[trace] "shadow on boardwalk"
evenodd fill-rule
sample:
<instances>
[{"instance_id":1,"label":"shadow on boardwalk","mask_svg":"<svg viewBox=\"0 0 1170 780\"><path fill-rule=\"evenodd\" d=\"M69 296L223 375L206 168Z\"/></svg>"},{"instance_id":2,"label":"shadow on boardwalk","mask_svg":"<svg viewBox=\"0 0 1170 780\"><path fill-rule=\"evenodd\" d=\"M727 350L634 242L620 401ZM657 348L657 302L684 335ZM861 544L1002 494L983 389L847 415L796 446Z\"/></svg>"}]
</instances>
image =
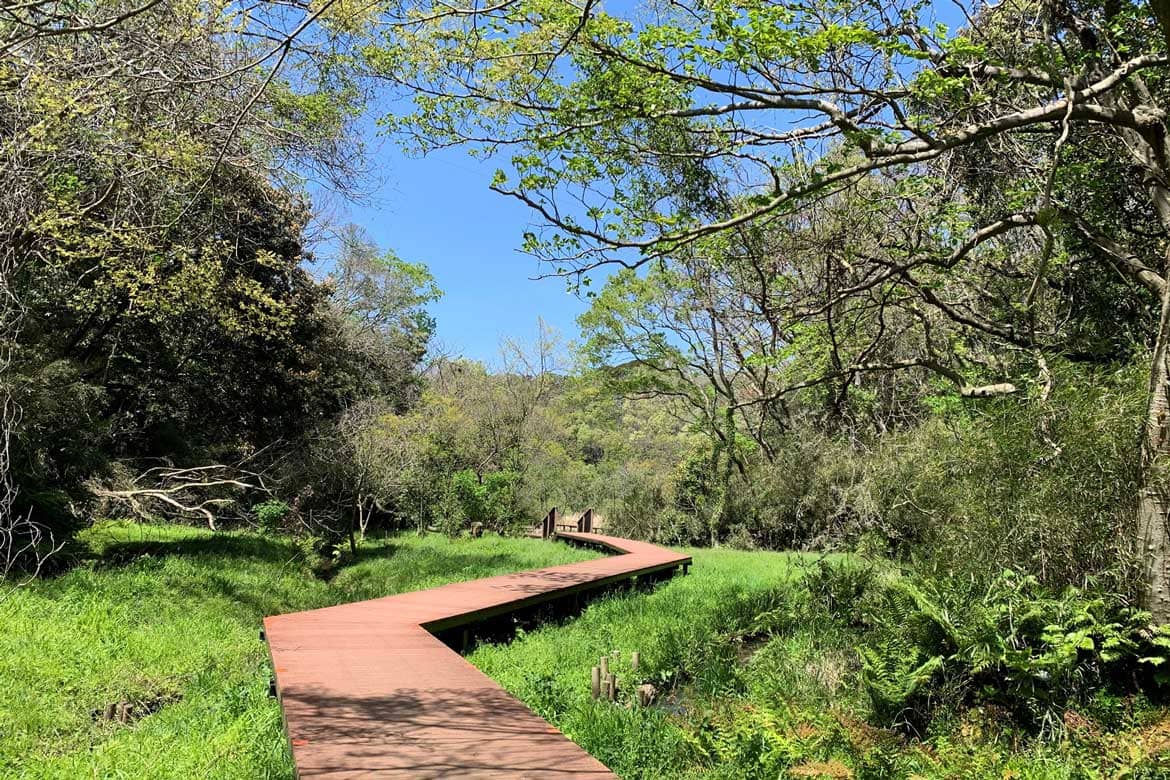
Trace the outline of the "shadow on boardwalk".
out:
<instances>
[{"instance_id":1,"label":"shadow on boardwalk","mask_svg":"<svg viewBox=\"0 0 1170 780\"><path fill-rule=\"evenodd\" d=\"M441 688L360 697L332 695L315 689L286 691L283 697L284 708L298 712L297 733L289 735L296 745L323 745L322 749L308 754L300 770L316 778L351 777L355 765L370 776L386 773L425 780L441 778L536 777L613 778L609 772L573 764L550 769L544 754L565 742L562 735L500 688L485 687L472 690ZM387 741L396 743L392 754L384 750ZM449 727L454 722L460 726L457 732Z\"/></svg>"}]
</instances>

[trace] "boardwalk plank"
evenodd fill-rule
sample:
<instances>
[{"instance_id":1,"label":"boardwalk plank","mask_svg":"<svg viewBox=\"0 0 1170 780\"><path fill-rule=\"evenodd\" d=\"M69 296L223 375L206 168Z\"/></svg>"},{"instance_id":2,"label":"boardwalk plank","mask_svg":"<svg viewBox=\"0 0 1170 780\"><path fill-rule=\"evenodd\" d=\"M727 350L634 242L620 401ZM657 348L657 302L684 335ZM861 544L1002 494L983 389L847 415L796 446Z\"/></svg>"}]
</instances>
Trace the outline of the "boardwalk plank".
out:
<instances>
[{"instance_id":1,"label":"boardwalk plank","mask_svg":"<svg viewBox=\"0 0 1170 780\"><path fill-rule=\"evenodd\" d=\"M359 778L477 778L582 778L602 780L615 775L430 633L455 627L641 574L689 566L691 558L650 544L596 534L561 533L562 537L605 547L622 554L605 558L461 583L328 608L269 617L263 622L298 777L304 780L349 780Z\"/></svg>"}]
</instances>

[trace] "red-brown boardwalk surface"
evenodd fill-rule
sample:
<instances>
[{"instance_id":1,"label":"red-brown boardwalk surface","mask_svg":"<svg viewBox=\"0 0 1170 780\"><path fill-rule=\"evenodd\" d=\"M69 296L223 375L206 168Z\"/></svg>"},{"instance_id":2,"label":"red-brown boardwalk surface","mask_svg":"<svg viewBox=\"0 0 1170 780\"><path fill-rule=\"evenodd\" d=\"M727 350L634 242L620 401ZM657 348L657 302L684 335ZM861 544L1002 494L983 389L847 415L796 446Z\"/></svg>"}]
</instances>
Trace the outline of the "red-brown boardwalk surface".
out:
<instances>
[{"instance_id":1,"label":"red-brown boardwalk surface","mask_svg":"<svg viewBox=\"0 0 1170 780\"><path fill-rule=\"evenodd\" d=\"M649 544L594 534L561 533L562 537L602 545L624 554L584 562L483 579L345 605L266 618L264 624L279 696L299 778L322 778L613 778L614 774L431 634L634 576L690 565L690 557Z\"/></svg>"}]
</instances>

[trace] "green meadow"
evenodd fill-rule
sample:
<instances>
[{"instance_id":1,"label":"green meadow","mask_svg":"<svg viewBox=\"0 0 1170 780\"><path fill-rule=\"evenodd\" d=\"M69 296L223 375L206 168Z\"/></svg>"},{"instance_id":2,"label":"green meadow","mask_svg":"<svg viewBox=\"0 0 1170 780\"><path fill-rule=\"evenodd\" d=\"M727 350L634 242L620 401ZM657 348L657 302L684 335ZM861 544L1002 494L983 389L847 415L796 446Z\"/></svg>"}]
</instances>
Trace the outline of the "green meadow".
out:
<instances>
[{"instance_id":1,"label":"green meadow","mask_svg":"<svg viewBox=\"0 0 1170 780\"><path fill-rule=\"evenodd\" d=\"M28 778L292 778L277 701L267 696L271 670L259 630L263 616L330 605L592 557L588 551L526 539L487 538L457 543L439 535L406 535L367 542L358 561L342 568L328 583L312 574L295 545L283 539L243 533L215 533L183 527L101 524L84 533L89 559L64 574L32 583L11 593L0 605L0 776ZM126 724L105 717L108 706L125 702L133 708Z\"/></svg>"},{"instance_id":2,"label":"green meadow","mask_svg":"<svg viewBox=\"0 0 1170 780\"><path fill-rule=\"evenodd\" d=\"M1069 778L1163 776L1156 757L1170 733L1155 709L1137 700L1101 700L1058 740L1033 738L997 724L994 711L978 708L936 723L918 738L866 724L871 704L859 685L858 647L868 630L848 621L835 599L855 560L845 557L695 549L692 573L648 590L626 590L597 599L580 614L521 631L509 642L476 646L469 659L624 778L933 777ZM0 608L0 776L18 778L292 778L277 700L267 696L271 670L258 630L263 615L318 607L497 574L586 559L596 554L562 544L494 536L462 540L410 534L370 540L359 558L322 578L314 574L296 545L275 537L175 527L104 523L83 534L86 556L75 568L8 593ZM590 670L604 654L619 679L618 702L593 701L590 695ZM652 706L635 705L636 685L654 686ZM111 706L129 708L125 720L107 717Z\"/></svg>"}]
</instances>

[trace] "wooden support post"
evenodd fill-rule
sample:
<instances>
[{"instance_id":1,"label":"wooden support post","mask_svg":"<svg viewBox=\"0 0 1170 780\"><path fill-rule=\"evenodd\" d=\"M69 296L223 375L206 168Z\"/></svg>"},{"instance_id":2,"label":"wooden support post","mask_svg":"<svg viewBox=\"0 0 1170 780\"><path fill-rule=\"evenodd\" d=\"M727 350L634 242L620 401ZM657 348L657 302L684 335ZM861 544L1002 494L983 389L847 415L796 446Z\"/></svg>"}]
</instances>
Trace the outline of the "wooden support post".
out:
<instances>
[{"instance_id":1,"label":"wooden support post","mask_svg":"<svg viewBox=\"0 0 1170 780\"><path fill-rule=\"evenodd\" d=\"M599 698L601 693L601 674L599 666L593 666L591 672L591 697L595 700Z\"/></svg>"},{"instance_id":2,"label":"wooden support post","mask_svg":"<svg viewBox=\"0 0 1170 780\"><path fill-rule=\"evenodd\" d=\"M466 653L469 647L470 643L470 633L468 628L464 628L462 632L462 652Z\"/></svg>"},{"instance_id":3,"label":"wooden support post","mask_svg":"<svg viewBox=\"0 0 1170 780\"><path fill-rule=\"evenodd\" d=\"M609 660L608 656L602 656L600 659L600 672L603 678L608 678L609 674Z\"/></svg>"},{"instance_id":4,"label":"wooden support post","mask_svg":"<svg viewBox=\"0 0 1170 780\"><path fill-rule=\"evenodd\" d=\"M610 701L616 701L617 697L617 681L616 674L610 673L608 679L608 697Z\"/></svg>"},{"instance_id":5,"label":"wooden support post","mask_svg":"<svg viewBox=\"0 0 1170 780\"><path fill-rule=\"evenodd\" d=\"M640 659L640 655L638 651L633 651L631 654L631 669L635 671L638 669Z\"/></svg>"}]
</instances>

